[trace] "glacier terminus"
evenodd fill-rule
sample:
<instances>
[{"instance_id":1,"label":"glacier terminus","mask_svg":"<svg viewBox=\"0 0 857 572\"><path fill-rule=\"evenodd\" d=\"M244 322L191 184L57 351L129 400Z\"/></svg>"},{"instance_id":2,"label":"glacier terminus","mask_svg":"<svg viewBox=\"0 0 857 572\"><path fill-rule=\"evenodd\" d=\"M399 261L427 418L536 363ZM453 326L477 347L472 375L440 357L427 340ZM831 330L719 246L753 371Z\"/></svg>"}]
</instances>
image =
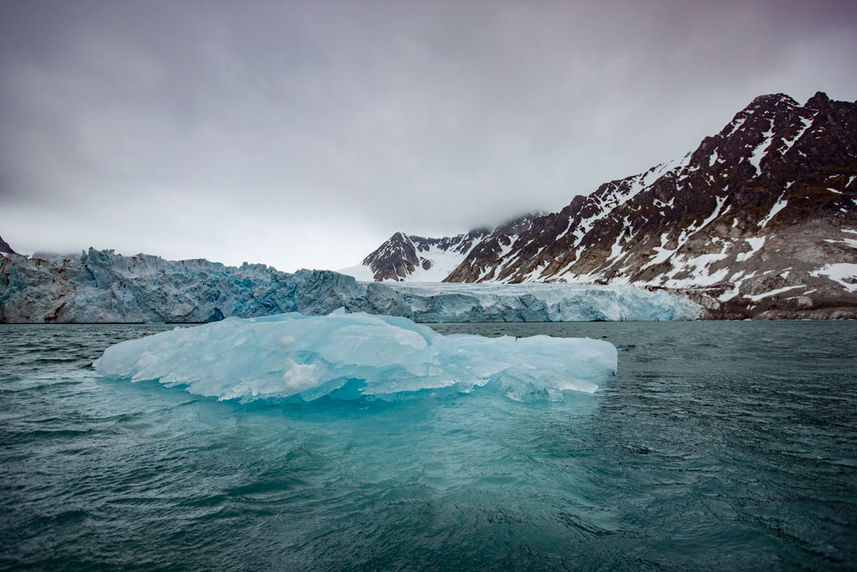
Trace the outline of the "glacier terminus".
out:
<instances>
[{"instance_id":1,"label":"glacier terminus","mask_svg":"<svg viewBox=\"0 0 857 572\"><path fill-rule=\"evenodd\" d=\"M124 256L115 252L90 249L79 256L48 260L9 253L0 255L0 323L79 323L130 322L205 323L229 317L249 318L292 312L324 315L336 310L406 317L416 322L658 321L696 319L702 308L688 299L657 289L645 289L626 285L526 284L522 285L358 282L355 278L331 271L303 270L290 274L257 263L233 267L205 260L170 261L151 255Z\"/></svg>"}]
</instances>

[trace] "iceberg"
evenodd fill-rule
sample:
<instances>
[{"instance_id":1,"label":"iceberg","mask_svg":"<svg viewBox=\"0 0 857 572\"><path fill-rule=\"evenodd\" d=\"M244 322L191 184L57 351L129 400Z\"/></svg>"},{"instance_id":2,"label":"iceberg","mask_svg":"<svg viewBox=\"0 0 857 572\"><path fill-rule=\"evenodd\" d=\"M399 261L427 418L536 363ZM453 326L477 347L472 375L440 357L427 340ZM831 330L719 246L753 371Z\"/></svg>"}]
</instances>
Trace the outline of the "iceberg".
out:
<instances>
[{"instance_id":1,"label":"iceberg","mask_svg":"<svg viewBox=\"0 0 857 572\"><path fill-rule=\"evenodd\" d=\"M280 315L248 319L231 318L197 327L181 328L109 346L93 365L99 375L135 381L156 380L167 386L182 386L193 394L225 400L285 399L289 401L312 401L326 396L347 400L368 398L394 400L420 393L446 391L469 393L478 388L498 391L515 400L561 399L567 391L593 393L600 382L617 371L617 350L610 342L588 339L557 338L546 336L489 338L472 335L443 335L405 318L354 313L316 316L288 313Z\"/></svg>"}]
</instances>

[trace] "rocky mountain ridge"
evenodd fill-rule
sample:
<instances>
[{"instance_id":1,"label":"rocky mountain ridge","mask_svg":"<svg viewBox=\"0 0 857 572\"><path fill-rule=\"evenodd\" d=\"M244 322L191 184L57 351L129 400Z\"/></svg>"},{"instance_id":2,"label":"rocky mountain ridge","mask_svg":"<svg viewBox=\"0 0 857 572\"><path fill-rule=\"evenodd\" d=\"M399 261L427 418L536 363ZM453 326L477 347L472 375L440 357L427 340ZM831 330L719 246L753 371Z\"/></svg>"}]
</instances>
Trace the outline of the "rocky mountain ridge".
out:
<instances>
[{"instance_id":1,"label":"rocky mountain ridge","mask_svg":"<svg viewBox=\"0 0 857 572\"><path fill-rule=\"evenodd\" d=\"M578 282L664 288L684 293L702 303L713 318L857 317L857 102L832 101L820 91L803 105L784 94L761 95L740 112L718 133L703 140L697 149L675 162L658 165L643 173L603 184L589 196L577 196L561 211L523 220L474 237L460 263L443 280L447 282ZM408 266L394 263L396 253L385 248L386 243L363 261L377 279L409 279ZM397 232L398 243L407 244L408 236ZM414 243L414 254L419 261L420 248Z\"/></svg>"},{"instance_id":2,"label":"rocky mountain ridge","mask_svg":"<svg viewBox=\"0 0 857 572\"><path fill-rule=\"evenodd\" d=\"M412 275L420 270L428 271L438 264L437 258L440 253L446 254L448 259L456 260L465 258L475 243L481 240L488 232L483 230L474 230L464 234L442 238L428 238L414 235L410 236L400 232L395 234L388 240L364 259L362 264L373 269L373 277L378 280L396 279L396 277Z\"/></svg>"},{"instance_id":3,"label":"rocky mountain ridge","mask_svg":"<svg viewBox=\"0 0 857 572\"><path fill-rule=\"evenodd\" d=\"M15 252L11 247L6 241L5 242L1 236L0 239L0 253L4 253L15 254Z\"/></svg>"},{"instance_id":4,"label":"rocky mountain ridge","mask_svg":"<svg viewBox=\"0 0 857 572\"><path fill-rule=\"evenodd\" d=\"M441 281L470 256L475 247L480 247L494 235L508 236L520 234L530 229L533 223L543 213L531 213L513 219L493 229L475 229L452 237L430 238L398 232L365 258L360 265L341 271L366 280L399 280L405 277L417 281Z\"/></svg>"}]
</instances>

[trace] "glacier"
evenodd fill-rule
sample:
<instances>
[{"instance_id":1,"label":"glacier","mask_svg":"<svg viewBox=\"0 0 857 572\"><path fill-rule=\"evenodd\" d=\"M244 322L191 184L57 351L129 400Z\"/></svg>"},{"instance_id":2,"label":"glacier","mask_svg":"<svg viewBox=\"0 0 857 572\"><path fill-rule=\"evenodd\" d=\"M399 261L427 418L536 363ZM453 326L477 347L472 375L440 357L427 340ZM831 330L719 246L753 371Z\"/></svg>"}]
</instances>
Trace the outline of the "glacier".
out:
<instances>
[{"instance_id":1,"label":"glacier","mask_svg":"<svg viewBox=\"0 0 857 572\"><path fill-rule=\"evenodd\" d=\"M478 388L498 391L515 400L561 399L567 391L593 393L599 382L617 371L617 350L609 341L538 336L517 339L513 337L489 338L472 335L443 335L405 318L360 313L313 316L289 313L253 319L228 318L219 322L192 327L182 327L110 346L93 365L99 375L135 381L156 380L167 386L181 386L193 394L225 400L285 399L291 401L312 401L326 396L347 400L368 398L394 400L424 392L468 393Z\"/></svg>"},{"instance_id":2,"label":"glacier","mask_svg":"<svg viewBox=\"0 0 857 572\"><path fill-rule=\"evenodd\" d=\"M406 317L416 322L485 322L626 320L650 321L698 319L702 308L689 300L662 290L650 290L622 285L603 286L575 284L471 284L375 282L359 282L352 277L326 270L302 270L289 274L261 264L244 264L237 268L205 260L171 261L152 255L123 256L112 251L90 249L77 256L47 260L13 254L0 254L0 323L81 323L128 322L205 323L232 317L248 318L293 312L322 316L340 308L347 312L362 312Z\"/></svg>"},{"instance_id":3,"label":"glacier","mask_svg":"<svg viewBox=\"0 0 857 572\"><path fill-rule=\"evenodd\" d=\"M627 285L596 285L565 283L535 283L513 284L485 283L438 283L395 282L384 284L404 296L411 306L418 321L427 322L574 321L664 321L697 319L700 314L700 307L689 300L661 290L651 291Z\"/></svg>"},{"instance_id":4,"label":"glacier","mask_svg":"<svg viewBox=\"0 0 857 572\"><path fill-rule=\"evenodd\" d=\"M360 296L362 292L352 279L332 272L304 270L288 274L262 264L244 264L239 267L232 267L202 259L171 261L152 255L123 256L110 250L91 249L76 256L47 260L16 255L0 255L0 322L18 323L39 322L71 323L136 322L199 323L215 321L229 316L252 317L295 311L310 314L324 314L343 306L345 301Z\"/></svg>"}]
</instances>

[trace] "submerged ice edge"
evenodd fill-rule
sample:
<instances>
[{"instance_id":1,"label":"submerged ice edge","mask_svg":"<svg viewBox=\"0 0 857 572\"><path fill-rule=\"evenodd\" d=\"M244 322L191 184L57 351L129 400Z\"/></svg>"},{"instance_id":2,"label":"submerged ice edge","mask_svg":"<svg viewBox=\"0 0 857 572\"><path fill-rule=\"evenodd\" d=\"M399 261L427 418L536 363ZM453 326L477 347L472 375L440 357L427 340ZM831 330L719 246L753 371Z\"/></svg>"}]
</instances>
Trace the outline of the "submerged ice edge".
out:
<instances>
[{"instance_id":1,"label":"submerged ice edge","mask_svg":"<svg viewBox=\"0 0 857 572\"><path fill-rule=\"evenodd\" d=\"M342 399L378 398L390 401L425 391L471 392L476 388L499 391L514 400L561 399L567 391L593 393L602 381L617 371L617 350L610 342L581 338L556 338L545 336L488 338L471 335L445 336L405 318L356 313L313 316L291 313L261 318L245 319L233 318L196 327L177 329L109 346L93 365L100 375L136 381L157 380L166 386L183 386L193 394L222 399L247 400L277 398L310 401L326 396Z\"/></svg>"}]
</instances>

